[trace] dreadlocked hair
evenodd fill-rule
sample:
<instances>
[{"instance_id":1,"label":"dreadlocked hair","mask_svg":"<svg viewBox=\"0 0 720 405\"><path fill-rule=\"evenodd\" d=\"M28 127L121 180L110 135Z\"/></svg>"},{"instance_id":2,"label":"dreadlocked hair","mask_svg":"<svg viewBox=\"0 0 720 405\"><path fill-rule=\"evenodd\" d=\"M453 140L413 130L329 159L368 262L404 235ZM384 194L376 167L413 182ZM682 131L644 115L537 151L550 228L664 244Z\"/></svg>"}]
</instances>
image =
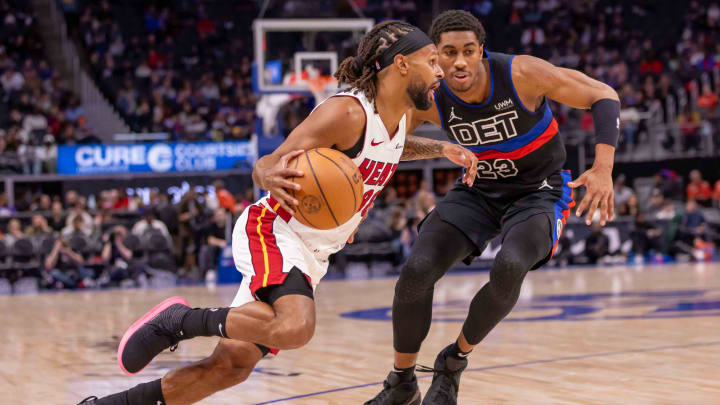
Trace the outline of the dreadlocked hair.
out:
<instances>
[{"instance_id":1,"label":"dreadlocked hair","mask_svg":"<svg viewBox=\"0 0 720 405\"><path fill-rule=\"evenodd\" d=\"M486 34L484 28L479 20L469 12L461 10L448 10L440 14L434 19L430 28L429 36L435 44L439 43L441 34L446 32L457 31L471 31L475 33L480 45L484 44Z\"/></svg>"},{"instance_id":2,"label":"dreadlocked hair","mask_svg":"<svg viewBox=\"0 0 720 405\"><path fill-rule=\"evenodd\" d=\"M357 56L344 58L334 76L338 81L338 88L345 84L354 88L353 93L362 91L368 100L373 102L377 93L376 80L378 72L375 66L376 61L381 56L382 52L408 33L418 28L410 24L402 21L389 20L376 25L361 39L357 52Z\"/></svg>"}]
</instances>

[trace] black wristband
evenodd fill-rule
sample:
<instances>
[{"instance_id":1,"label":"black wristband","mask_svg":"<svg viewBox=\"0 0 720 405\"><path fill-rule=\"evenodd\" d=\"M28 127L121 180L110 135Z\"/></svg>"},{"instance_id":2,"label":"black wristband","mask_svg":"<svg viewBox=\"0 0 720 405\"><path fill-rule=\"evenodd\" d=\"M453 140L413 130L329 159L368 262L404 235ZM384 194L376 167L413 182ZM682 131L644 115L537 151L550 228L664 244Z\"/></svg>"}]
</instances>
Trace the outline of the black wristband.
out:
<instances>
[{"instance_id":1,"label":"black wristband","mask_svg":"<svg viewBox=\"0 0 720 405\"><path fill-rule=\"evenodd\" d=\"M599 100L593 104L591 108L595 130L596 138L596 144L599 143L607 144L616 147L619 134L619 127L620 123L619 119L620 107L619 101L607 98Z\"/></svg>"}]
</instances>

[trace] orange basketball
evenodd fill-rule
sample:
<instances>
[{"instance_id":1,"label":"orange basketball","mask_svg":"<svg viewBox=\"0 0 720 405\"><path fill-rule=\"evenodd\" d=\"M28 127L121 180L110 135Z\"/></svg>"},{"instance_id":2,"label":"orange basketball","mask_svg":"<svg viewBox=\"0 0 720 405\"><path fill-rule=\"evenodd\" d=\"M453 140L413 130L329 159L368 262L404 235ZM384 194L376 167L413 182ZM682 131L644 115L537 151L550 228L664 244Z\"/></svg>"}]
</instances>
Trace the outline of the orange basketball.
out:
<instances>
[{"instance_id":1,"label":"orange basketball","mask_svg":"<svg viewBox=\"0 0 720 405\"><path fill-rule=\"evenodd\" d=\"M318 229L331 229L346 223L359 209L361 204L363 191L363 181L360 171L350 158L341 152L328 148L318 148L307 151L288 162L288 167L300 170L304 173L304 177L296 177L289 179L302 186L300 191L290 190L291 195L298 200L299 205L296 209L295 218L303 224Z\"/></svg>"}]
</instances>

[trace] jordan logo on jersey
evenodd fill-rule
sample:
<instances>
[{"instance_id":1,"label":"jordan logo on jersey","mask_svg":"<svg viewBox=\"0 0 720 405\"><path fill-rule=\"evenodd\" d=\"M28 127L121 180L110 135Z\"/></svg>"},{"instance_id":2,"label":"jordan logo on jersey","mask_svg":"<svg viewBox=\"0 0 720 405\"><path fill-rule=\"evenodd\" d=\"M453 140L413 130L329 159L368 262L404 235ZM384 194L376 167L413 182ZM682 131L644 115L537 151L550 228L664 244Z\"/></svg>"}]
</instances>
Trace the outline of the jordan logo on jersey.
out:
<instances>
[{"instance_id":1,"label":"jordan logo on jersey","mask_svg":"<svg viewBox=\"0 0 720 405\"><path fill-rule=\"evenodd\" d=\"M499 114L489 118L475 121L471 123L458 123L450 126L449 128L455 140L460 144L468 146L502 142L514 137L518 134L514 124L518 119L518 113L515 110Z\"/></svg>"},{"instance_id":2,"label":"jordan logo on jersey","mask_svg":"<svg viewBox=\"0 0 720 405\"><path fill-rule=\"evenodd\" d=\"M451 107L450 115L448 121L448 123L450 123L454 120L456 119L458 120L462 120L462 118L454 114L454 106Z\"/></svg>"},{"instance_id":3,"label":"jordan logo on jersey","mask_svg":"<svg viewBox=\"0 0 720 405\"><path fill-rule=\"evenodd\" d=\"M547 179L544 179L540 186L539 186L538 190L541 190L546 188L551 190L554 189L551 185L550 186Z\"/></svg>"}]
</instances>

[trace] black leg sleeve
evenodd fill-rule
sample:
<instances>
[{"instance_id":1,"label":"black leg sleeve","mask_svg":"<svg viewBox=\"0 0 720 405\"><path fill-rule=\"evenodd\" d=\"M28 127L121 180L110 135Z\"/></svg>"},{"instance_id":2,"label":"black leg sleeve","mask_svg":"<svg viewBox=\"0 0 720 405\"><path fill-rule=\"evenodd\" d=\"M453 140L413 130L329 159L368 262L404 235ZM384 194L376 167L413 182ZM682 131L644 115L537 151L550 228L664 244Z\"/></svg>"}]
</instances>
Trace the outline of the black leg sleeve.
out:
<instances>
[{"instance_id":1,"label":"black leg sleeve","mask_svg":"<svg viewBox=\"0 0 720 405\"><path fill-rule=\"evenodd\" d=\"M475 296L471 303L468 315L462 329L466 340L473 345L477 344L512 310L518 299L522 283L527 272L536 264L547 257L552 247L552 240L550 236L550 223L546 214L538 214L514 225L507 233L490 271L490 279Z\"/></svg>"},{"instance_id":2,"label":"black leg sleeve","mask_svg":"<svg viewBox=\"0 0 720 405\"><path fill-rule=\"evenodd\" d=\"M150 382L140 384L130 389L122 392L98 399L96 402L97 405L157 405L165 403L161 387L161 378Z\"/></svg>"},{"instance_id":3,"label":"black leg sleeve","mask_svg":"<svg viewBox=\"0 0 720 405\"><path fill-rule=\"evenodd\" d=\"M422 226L406 263L403 268L395 289L392 314L395 351L402 353L415 353L419 351L422 342L427 335L431 322L434 285L448 270L453 264L471 254L476 248L475 244L471 241L456 227L440 219L437 214L431 213Z\"/></svg>"}]
</instances>

